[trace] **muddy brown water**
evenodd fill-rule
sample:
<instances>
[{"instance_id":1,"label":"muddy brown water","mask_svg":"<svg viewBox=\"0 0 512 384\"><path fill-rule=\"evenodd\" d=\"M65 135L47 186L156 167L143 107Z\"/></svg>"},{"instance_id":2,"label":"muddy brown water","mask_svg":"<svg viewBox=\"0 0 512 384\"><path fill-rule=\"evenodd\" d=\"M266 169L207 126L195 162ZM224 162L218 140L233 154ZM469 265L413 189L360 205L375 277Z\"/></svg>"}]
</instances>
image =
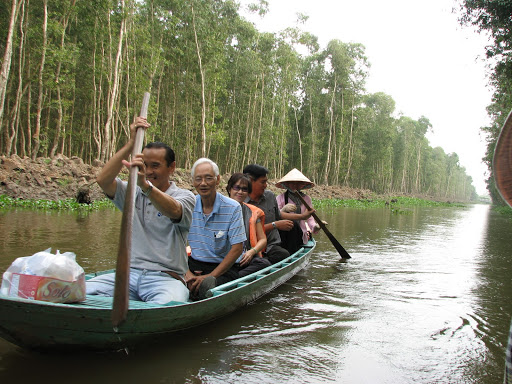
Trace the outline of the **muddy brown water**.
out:
<instances>
[{"instance_id":1,"label":"muddy brown water","mask_svg":"<svg viewBox=\"0 0 512 384\"><path fill-rule=\"evenodd\" d=\"M324 234L317 235L318 244L308 267L281 287L244 309L206 326L179 334L160 345L149 345L126 352L49 354L24 350L0 339L0 383L7 383L269 383L501 383L504 364L505 346L512 313L512 220L481 204L466 207L410 208L397 215L388 209L346 209L319 210L318 215L329 222L329 228L353 257L347 262L342 262ZM0 272L4 271L16 257L26 256L49 247L63 251L75 251L78 261L87 272L114 267L121 214L110 210L81 215L65 213L45 213L21 210L0 211Z\"/></svg>"}]
</instances>

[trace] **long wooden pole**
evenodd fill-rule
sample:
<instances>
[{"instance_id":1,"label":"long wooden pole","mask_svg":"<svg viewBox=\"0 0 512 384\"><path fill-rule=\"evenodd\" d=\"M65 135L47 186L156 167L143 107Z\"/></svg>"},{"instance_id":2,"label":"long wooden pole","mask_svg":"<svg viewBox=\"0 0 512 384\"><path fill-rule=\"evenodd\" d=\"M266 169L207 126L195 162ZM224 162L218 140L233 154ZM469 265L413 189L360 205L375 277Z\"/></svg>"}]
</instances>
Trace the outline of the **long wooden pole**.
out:
<instances>
[{"instance_id":1,"label":"long wooden pole","mask_svg":"<svg viewBox=\"0 0 512 384\"><path fill-rule=\"evenodd\" d=\"M315 220L319 225L320 227L325 233L329 239L340 255L342 259L350 259L351 257L341 244L338 241L327 228L321 219L314 212L312 215ZM287 189L292 193L300 200L307 210L312 210L312 209L303 198L298 191L294 191Z\"/></svg>"},{"instance_id":2,"label":"long wooden pole","mask_svg":"<svg viewBox=\"0 0 512 384\"><path fill-rule=\"evenodd\" d=\"M129 176L122 217L120 236L116 269L115 287L113 303L112 318L113 327L117 327L125 320L128 309L129 293L130 256L131 254L132 232L135 200L136 192L138 167L131 167L129 171ZM132 152L132 159L136 154L141 153L144 137L144 128L138 128L136 132L135 143ZM144 95L140 115L146 119L150 95L147 91Z\"/></svg>"}]
</instances>

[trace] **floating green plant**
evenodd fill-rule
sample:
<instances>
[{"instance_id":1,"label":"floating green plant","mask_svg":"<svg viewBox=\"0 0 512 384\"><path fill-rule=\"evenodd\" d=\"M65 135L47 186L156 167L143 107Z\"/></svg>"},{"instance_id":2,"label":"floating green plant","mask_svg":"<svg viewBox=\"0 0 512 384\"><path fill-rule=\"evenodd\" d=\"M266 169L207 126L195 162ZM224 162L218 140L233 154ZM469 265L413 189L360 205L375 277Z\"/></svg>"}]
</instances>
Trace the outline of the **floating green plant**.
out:
<instances>
[{"instance_id":1,"label":"floating green plant","mask_svg":"<svg viewBox=\"0 0 512 384\"><path fill-rule=\"evenodd\" d=\"M113 203L107 198L95 201L91 204L84 204L78 203L73 199L70 198L56 201L40 199L28 199L12 198L5 195L0 195L0 208L25 208L39 210L48 210L71 211L93 211L106 208L114 208Z\"/></svg>"},{"instance_id":2,"label":"floating green plant","mask_svg":"<svg viewBox=\"0 0 512 384\"><path fill-rule=\"evenodd\" d=\"M392 210L400 210L401 207L424 206L464 206L464 204L444 202L439 202L410 197L390 197L387 199L380 199L382 198L371 199L313 199L313 204L315 208L345 207L350 208L368 209L369 208L381 208L388 207Z\"/></svg>"}]
</instances>

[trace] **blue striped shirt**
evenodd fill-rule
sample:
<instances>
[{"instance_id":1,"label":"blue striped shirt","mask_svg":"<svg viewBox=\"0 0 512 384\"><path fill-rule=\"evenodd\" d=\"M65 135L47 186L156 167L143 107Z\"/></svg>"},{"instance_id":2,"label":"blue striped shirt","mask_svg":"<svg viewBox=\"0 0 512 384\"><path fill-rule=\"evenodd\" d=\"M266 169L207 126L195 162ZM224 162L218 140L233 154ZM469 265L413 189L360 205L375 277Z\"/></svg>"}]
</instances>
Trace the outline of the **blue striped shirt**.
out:
<instances>
[{"instance_id":1,"label":"blue striped shirt","mask_svg":"<svg viewBox=\"0 0 512 384\"><path fill-rule=\"evenodd\" d=\"M231 249L232 245L245 242L246 238L245 229L243 221L241 207L239 203L217 192L212 212L208 215L204 215L201 199L199 195L196 196L196 204L193 212L192 223L188 237L188 241L192 251L191 255L194 259L199 261L219 264Z\"/></svg>"}]
</instances>

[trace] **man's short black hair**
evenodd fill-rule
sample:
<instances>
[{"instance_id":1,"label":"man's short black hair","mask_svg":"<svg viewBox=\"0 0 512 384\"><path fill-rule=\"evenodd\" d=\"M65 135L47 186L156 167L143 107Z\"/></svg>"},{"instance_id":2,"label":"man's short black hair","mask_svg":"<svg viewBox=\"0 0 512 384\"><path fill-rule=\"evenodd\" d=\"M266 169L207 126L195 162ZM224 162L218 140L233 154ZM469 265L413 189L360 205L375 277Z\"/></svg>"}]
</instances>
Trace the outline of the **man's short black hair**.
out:
<instances>
[{"instance_id":1,"label":"man's short black hair","mask_svg":"<svg viewBox=\"0 0 512 384\"><path fill-rule=\"evenodd\" d=\"M243 170L244 175L245 174L249 174L252 178L257 179L261 177L265 176L269 173L268 169L260 165L256 164L249 164L251 165L247 165Z\"/></svg>"},{"instance_id":2,"label":"man's short black hair","mask_svg":"<svg viewBox=\"0 0 512 384\"><path fill-rule=\"evenodd\" d=\"M167 164L168 168L175 160L175 154L172 148L168 145L164 143L160 142L152 142L147 144L144 148L145 149L149 149L153 148L158 149L162 148L165 149L166 153L165 157Z\"/></svg>"}]
</instances>

